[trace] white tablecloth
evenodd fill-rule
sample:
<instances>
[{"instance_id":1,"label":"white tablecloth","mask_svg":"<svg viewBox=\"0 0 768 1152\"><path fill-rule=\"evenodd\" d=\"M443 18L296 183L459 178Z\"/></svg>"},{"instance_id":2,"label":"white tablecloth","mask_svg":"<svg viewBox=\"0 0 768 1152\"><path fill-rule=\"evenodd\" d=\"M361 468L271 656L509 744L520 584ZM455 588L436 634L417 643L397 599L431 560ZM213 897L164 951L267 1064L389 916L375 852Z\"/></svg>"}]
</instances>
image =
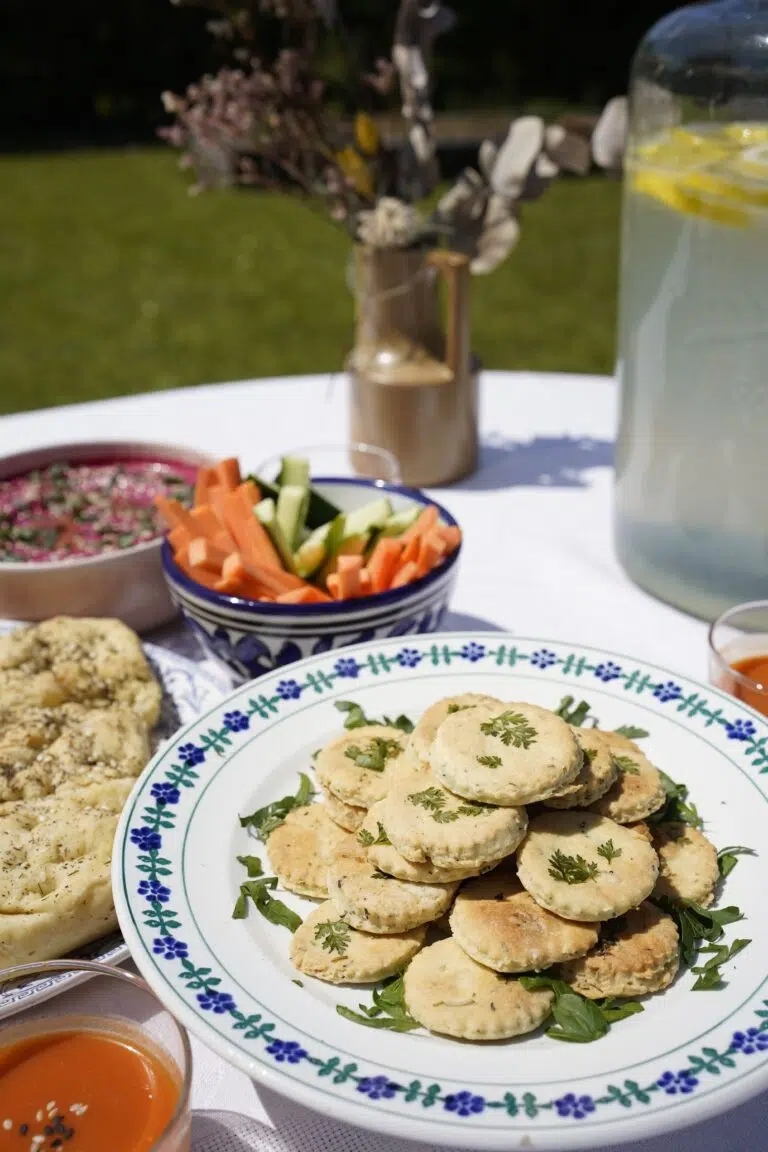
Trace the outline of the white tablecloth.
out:
<instances>
[{"instance_id":1,"label":"white tablecloth","mask_svg":"<svg viewBox=\"0 0 768 1152\"><path fill-rule=\"evenodd\" d=\"M652 599L628 582L614 557L611 540L612 451L616 405L614 382L607 378L496 372L483 375L481 420L483 447L479 471L469 480L436 493L462 524L466 541L453 608L445 629L505 629L513 632L605 646L705 680L706 638L704 625ZM339 442L346 437L346 392L343 379L317 376L208 386L9 416L0 420L0 454L55 442L91 439L152 440L203 448L222 456L236 455L250 467L273 453L308 443ZM193 1093L195 1152L405 1152L413 1145L347 1128L260 1089L194 1040L195 1069ZM763 1097L724 1117L670 1136L636 1145L638 1152L765 1152L768 1142L764 1115L767 1102ZM88 986L66 994L87 1006Z\"/></svg>"}]
</instances>

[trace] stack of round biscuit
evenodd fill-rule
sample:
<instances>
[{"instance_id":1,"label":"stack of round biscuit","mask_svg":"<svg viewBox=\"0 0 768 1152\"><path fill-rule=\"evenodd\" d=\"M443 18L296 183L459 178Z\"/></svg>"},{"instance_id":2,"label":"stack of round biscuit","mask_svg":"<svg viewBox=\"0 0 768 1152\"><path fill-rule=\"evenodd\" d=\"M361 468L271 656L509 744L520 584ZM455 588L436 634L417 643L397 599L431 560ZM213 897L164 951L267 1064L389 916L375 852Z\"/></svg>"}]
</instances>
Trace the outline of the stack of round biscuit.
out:
<instances>
[{"instance_id":1,"label":"stack of round biscuit","mask_svg":"<svg viewBox=\"0 0 768 1152\"><path fill-rule=\"evenodd\" d=\"M662 990L672 982L678 970L678 935L674 921L647 899L656 894L711 904L718 878L716 850L699 831L676 823L645 824L643 820L664 806L666 794L658 771L635 744L618 733L573 727L552 712L532 704L505 702L471 693L440 700L426 710L410 736L382 724L351 730L319 751L315 768L326 801L293 811L267 841L272 866L286 889L324 901L293 935L290 958L301 972L335 984L377 981L405 967L405 998L412 1017L433 1032L466 1039L495 1041L536 1029L550 1013L553 995L548 989L527 991L516 977L545 970L588 998L636 996Z\"/></svg>"}]
</instances>

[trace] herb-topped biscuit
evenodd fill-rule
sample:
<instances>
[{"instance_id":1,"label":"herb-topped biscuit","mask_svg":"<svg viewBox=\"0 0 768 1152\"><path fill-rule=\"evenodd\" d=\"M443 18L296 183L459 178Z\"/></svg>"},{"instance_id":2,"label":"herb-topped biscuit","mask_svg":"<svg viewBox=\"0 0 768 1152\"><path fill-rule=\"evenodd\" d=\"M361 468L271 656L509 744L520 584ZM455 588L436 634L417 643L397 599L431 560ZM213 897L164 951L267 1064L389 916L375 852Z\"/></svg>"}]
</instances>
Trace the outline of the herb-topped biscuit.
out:
<instances>
[{"instance_id":1,"label":"herb-topped biscuit","mask_svg":"<svg viewBox=\"0 0 768 1152\"><path fill-rule=\"evenodd\" d=\"M367 808L348 805L327 789L322 789L324 803L327 808L329 817L344 830L354 832L359 829L368 810Z\"/></svg>"},{"instance_id":2,"label":"herb-topped biscuit","mask_svg":"<svg viewBox=\"0 0 768 1152\"><path fill-rule=\"evenodd\" d=\"M410 746L417 757L429 767L432 744L439 727L448 716L482 704L486 704L499 709L503 707L502 702L492 697L475 693L466 693L439 700L428 708L417 723L411 735Z\"/></svg>"},{"instance_id":3,"label":"herb-topped biscuit","mask_svg":"<svg viewBox=\"0 0 768 1152\"><path fill-rule=\"evenodd\" d=\"M0 706L21 705L55 706L69 701L85 703L95 707L118 705L136 713L150 729L160 717L161 690L146 660L137 635L121 622L113 619L55 617L38 624L20 628L0 638Z\"/></svg>"},{"instance_id":4,"label":"herb-topped biscuit","mask_svg":"<svg viewBox=\"0 0 768 1152\"><path fill-rule=\"evenodd\" d=\"M543 802L549 807L562 809L587 807L606 793L618 777L618 768L604 734L593 729L573 728L574 733L582 749L583 761L579 774L573 781L548 798Z\"/></svg>"},{"instance_id":5,"label":"herb-topped biscuit","mask_svg":"<svg viewBox=\"0 0 768 1152\"><path fill-rule=\"evenodd\" d=\"M629 830L640 836L649 843L653 844L653 835L649 826L645 821L640 821L635 823L623 825Z\"/></svg>"},{"instance_id":6,"label":"herb-topped biscuit","mask_svg":"<svg viewBox=\"0 0 768 1152\"><path fill-rule=\"evenodd\" d=\"M317 777L323 789L350 806L367 808L385 796L390 787L392 770L398 759L403 756L407 738L400 729L383 725L365 725L352 730L334 740L319 752L315 765Z\"/></svg>"},{"instance_id":7,"label":"herb-topped biscuit","mask_svg":"<svg viewBox=\"0 0 768 1152\"><path fill-rule=\"evenodd\" d=\"M433 776L428 775L413 785L400 785L392 790L382 804L382 822L394 846L405 858L414 862L430 861L441 868L467 866L479 872L492 862L512 853L525 834L527 818L524 808L499 807L471 802L450 792Z\"/></svg>"},{"instance_id":8,"label":"herb-topped biscuit","mask_svg":"<svg viewBox=\"0 0 768 1152\"><path fill-rule=\"evenodd\" d=\"M526 991L519 981L499 974L479 964L464 952L454 939L448 938L437 942L424 949L410 964L404 975L405 1000L409 1012L420 1024L434 1032L467 1040L492 1041L516 1036L535 1030L549 1015L553 998L549 990Z\"/></svg>"},{"instance_id":9,"label":"herb-topped biscuit","mask_svg":"<svg viewBox=\"0 0 768 1152\"><path fill-rule=\"evenodd\" d=\"M331 820L324 804L316 803L296 808L288 814L283 822L268 836L267 849L272 868L285 888L302 895L317 898L327 897L327 868L336 851L344 847L354 847L354 835L341 829Z\"/></svg>"},{"instance_id":10,"label":"herb-topped biscuit","mask_svg":"<svg viewBox=\"0 0 768 1152\"><path fill-rule=\"evenodd\" d=\"M619 733L603 732L618 769L618 777L606 793L590 806L592 810L621 824L631 824L642 820L662 807L666 799L666 794L658 771L635 743Z\"/></svg>"},{"instance_id":11,"label":"herb-topped biscuit","mask_svg":"<svg viewBox=\"0 0 768 1152\"><path fill-rule=\"evenodd\" d=\"M603 997L632 997L660 991L673 982L679 966L678 931L673 919L650 903L645 903L605 927L603 939L597 949L589 955L560 966L556 975L587 999L599 999Z\"/></svg>"},{"instance_id":12,"label":"herb-topped biscuit","mask_svg":"<svg viewBox=\"0 0 768 1152\"><path fill-rule=\"evenodd\" d=\"M678 822L664 822L653 828L653 844L658 854L660 866L659 875L654 894L676 900L687 899L707 908L713 901L719 878L717 850L705 836L697 829Z\"/></svg>"},{"instance_id":13,"label":"herb-topped biscuit","mask_svg":"<svg viewBox=\"0 0 768 1152\"><path fill-rule=\"evenodd\" d=\"M523 885L540 905L567 919L593 922L613 918L639 905L653 890L658 874L658 859L653 848L636 834L606 818L588 812L570 811L545 813L532 821L526 837L518 852L518 875Z\"/></svg>"},{"instance_id":14,"label":"herb-topped biscuit","mask_svg":"<svg viewBox=\"0 0 768 1152\"><path fill-rule=\"evenodd\" d=\"M454 937L463 950L477 962L500 972L527 972L541 970L555 963L586 955L598 942L598 931L596 925L562 919L538 905L518 880L513 868L504 866L463 885L450 913L450 925Z\"/></svg>"},{"instance_id":15,"label":"herb-topped biscuit","mask_svg":"<svg viewBox=\"0 0 768 1152\"><path fill-rule=\"evenodd\" d=\"M360 848L337 853L327 870L328 893L348 923L358 929L376 934L399 933L438 919L449 908L457 887L456 883L422 884L395 879L376 868Z\"/></svg>"},{"instance_id":16,"label":"herb-topped biscuit","mask_svg":"<svg viewBox=\"0 0 768 1152\"><path fill-rule=\"evenodd\" d=\"M392 844L383 822L384 812L384 802L379 802L369 810L357 835L358 843L367 854L369 861L379 870L398 879L424 884L438 884L461 880L478 874L481 869L471 863L440 867L429 860L414 862L406 859ZM485 865L486 870L495 867L499 861L494 860Z\"/></svg>"},{"instance_id":17,"label":"herb-topped biscuit","mask_svg":"<svg viewBox=\"0 0 768 1152\"><path fill-rule=\"evenodd\" d=\"M535 705L515 703L478 706L448 715L438 729L431 748L431 766L439 781L453 792L467 799L513 807L545 799L578 777L582 762L581 748L569 725L553 713Z\"/></svg>"},{"instance_id":18,"label":"herb-topped biscuit","mask_svg":"<svg viewBox=\"0 0 768 1152\"><path fill-rule=\"evenodd\" d=\"M377 935L361 932L350 926L343 918L339 909L333 901L326 901L313 911L293 935L290 948L290 959L298 971L330 983L366 983L380 980L402 969L422 946L426 930L422 927L394 935Z\"/></svg>"}]
</instances>

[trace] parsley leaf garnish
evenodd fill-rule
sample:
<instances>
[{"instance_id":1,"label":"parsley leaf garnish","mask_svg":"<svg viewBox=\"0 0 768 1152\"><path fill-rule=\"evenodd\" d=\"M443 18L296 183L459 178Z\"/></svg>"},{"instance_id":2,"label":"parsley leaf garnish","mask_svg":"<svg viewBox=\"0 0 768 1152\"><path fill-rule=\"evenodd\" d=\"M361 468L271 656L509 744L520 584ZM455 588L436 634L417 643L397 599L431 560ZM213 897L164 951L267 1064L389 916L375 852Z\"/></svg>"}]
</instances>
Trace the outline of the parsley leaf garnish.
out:
<instances>
[{"instance_id":1,"label":"parsley leaf garnish","mask_svg":"<svg viewBox=\"0 0 768 1152\"><path fill-rule=\"evenodd\" d=\"M390 845L391 842L381 822L377 821L377 835L375 836L366 829L361 829L358 834L357 838L359 843L364 846L377 845Z\"/></svg>"},{"instance_id":2,"label":"parsley leaf garnish","mask_svg":"<svg viewBox=\"0 0 768 1152\"><path fill-rule=\"evenodd\" d=\"M413 731L414 724L407 716L403 715L393 718L385 716L380 720L368 718L360 705L352 701L336 701L335 706L337 710L346 714L344 722L345 729L349 730L370 725L384 725L397 728L407 734Z\"/></svg>"},{"instance_id":3,"label":"parsley leaf garnish","mask_svg":"<svg viewBox=\"0 0 768 1152\"><path fill-rule=\"evenodd\" d=\"M537 740L538 732L521 713L507 710L498 716L479 724L482 734L499 738L504 745L527 749Z\"/></svg>"},{"instance_id":4,"label":"parsley leaf garnish","mask_svg":"<svg viewBox=\"0 0 768 1152\"><path fill-rule=\"evenodd\" d=\"M757 855L756 850L741 846L730 846L720 850L717 855L718 867L721 879L724 879L732 872L738 862L739 855L749 855L753 856Z\"/></svg>"},{"instance_id":5,"label":"parsley leaf garnish","mask_svg":"<svg viewBox=\"0 0 768 1152\"><path fill-rule=\"evenodd\" d=\"M559 880L571 885L585 882L595 878L600 868L596 862L587 862L581 855L569 856L558 849L552 855L549 860L549 873L554 879Z\"/></svg>"},{"instance_id":6,"label":"parsley leaf garnish","mask_svg":"<svg viewBox=\"0 0 768 1152\"><path fill-rule=\"evenodd\" d=\"M450 715L454 714L472 707L472 705L461 705L456 703L452 703L448 705L447 714Z\"/></svg>"},{"instance_id":7,"label":"parsley leaf garnish","mask_svg":"<svg viewBox=\"0 0 768 1152\"><path fill-rule=\"evenodd\" d=\"M343 920L333 922L329 921L321 923L315 928L314 938L326 951L340 955L345 954L349 948L350 938L350 927Z\"/></svg>"},{"instance_id":8,"label":"parsley leaf garnish","mask_svg":"<svg viewBox=\"0 0 768 1152\"><path fill-rule=\"evenodd\" d=\"M717 990L723 986L723 980L721 972L722 966L747 947L752 941L747 939L735 939L730 946L713 944L708 945L700 949L699 954L710 954L710 959L701 966L696 966L691 969L698 977L691 990Z\"/></svg>"},{"instance_id":9,"label":"parsley leaf garnish","mask_svg":"<svg viewBox=\"0 0 768 1152\"><path fill-rule=\"evenodd\" d=\"M369 1007L363 1004L357 1005L361 1012L357 1013L342 1005L337 1005L336 1012L346 1019L370 1028L400 1032L407 1032L419 1027L418 1022L411 1017L405 1004L403 975L400 973L385 980L375 989L372 995L373 1005Z\"/></svg>"},{"instance_id":10,"label":"parsley leaf garnish","mask_svg":"<svg viewBox=\"0 0 768 1152\"><path fill-rule=\"evenodd\" d=\"M617 755L613 754L612 758L615 763L623 774L635 775L639 775L640 771L636 762L631 757L624 755Z\"/></svg>"},{"instance_id":11,"label":"parsley leaf garnish","mask_svg":"<svg viewBox=\"0 0 768 1152\"><path fill-rule=\"evenodd\" d=\"M590 712L591 708L587 702L582 700L579 704L574 707L574 697L569 695L563 698L554 713L563 719L570 725L576 727L580 727L584 725L584 721Z\"/></svg>"},{"instance_id":12,"label":"parsley leaf garnish","mask_svg":"<svg viewBox=\"0 0 768 1152\"><path fill-rule=\"evenodd\" d=\"M613 841L610 839L597 847L597 853L609 863L616 858L622 855L623 849L614 847Z\"/></svg>"},{"instance_id":13,"label":"parsley leaf garnish","mask_svg":"<svg viewBox=\"0 0 768 1152\"><path fill-rule=\"evenodd\" d=\"M616 733L624 736L628 739L635 740L645 738L649 735L648 731L642 728L636 727L632 725L624 725L614 730Z\"/></svg>"},{"instance_id":14,"label":"parsley leaf garnish","mask_svg":"<svg viewBox=\"0 0 768 1152\"><path fill-rule=\"evenodd\" d=\"M352 760L358 767L378 772L384 772L387 760L399 755L402 750L402 746L397 740L374 737L363 747L352 745L346 749L344 755Z\"/></svg>"},{"instance_id":15,"label":"parsley leaf garnish","mask_svg":"<svg viewBox=\"0 0 768 1152\"><path fill-rule=\"evenodd\" d=\"M565 982L542 975L520 977L521 986L530 991L546 988L554 992L555 999L552 1006L553 1026L548 1029L546 1034L554 1039L574 1043L587 1043L599 1039L607 1033L611 1023L643 1011L643 1006L636 1002L626 1001L617 1006L611 997L601 1000L589 1000L577 993Z\"/></svg>"},{"instance_id":16,"label":"parsley leaf garnish","mask_svg":"<svg viewBox=\"0 0 768 1152\"><path fill-rule=\"evenodd\" d=\"M265 842L271 832L281 825L289 813L296 808L309 804L314 793L310 779L306 774L300 772L300 785L295 795L286 796L247 815L239 818L241 827L254 829L258 839Z\"/></svg>"},{"instance_id":17,"label":"parsley leaf garnish","mask_svg":"<svg viewBox=\"0 0 768 1152\"><path fill-rule=\"evenodd\" d=\"M257 909L270 923L288 928L293 934L302 923L302 918L281 901L271 895L278 882L276 877L265 877L248 881L240 886L240 893L232 915L232 919L245 919L248 913L248 900L252 899Z\"/></svg>"},{"instance_id":18,"label":"parsley leaf garnish","mask_svg":"<svg viewBox=\"0 0 768 1152\"><path fill-rule=\"evenodd\" d=\"M435 821L442 824L455 822L462 815L476 817L490 813L494 806L479 804L469 801L463 801L458 808L445 810L447 795L442 789L432 786L422 791L408 794L407 798L410 803L422 807L429 812Z\"/></svg>"},{"instance_id":19,"label":"parsley leaf garnish","mask_svg":"<svg viewBox=\"0 0 768 1152\"><path fill-rule=\"evenodd\" d=\"M703 822L695 805L687 801L688 789L685 785L677 783L660 770L659 774L667 797L664 807L647 818L648 823L655 824L670 822L679 822L695 828L703 828Z\"/></svg>"},{"instance_id":20,"label":"parsley leaf garnish","mask_svg":"<svg viewBox=\"0 0 768 1152\"><path fill-rule=\"evenodd\" d=\"M501 766L502 762L502 758L497 755L478 755L476 759L478 763L488 768L495 769Z\"/></svg>"}]
</instances>

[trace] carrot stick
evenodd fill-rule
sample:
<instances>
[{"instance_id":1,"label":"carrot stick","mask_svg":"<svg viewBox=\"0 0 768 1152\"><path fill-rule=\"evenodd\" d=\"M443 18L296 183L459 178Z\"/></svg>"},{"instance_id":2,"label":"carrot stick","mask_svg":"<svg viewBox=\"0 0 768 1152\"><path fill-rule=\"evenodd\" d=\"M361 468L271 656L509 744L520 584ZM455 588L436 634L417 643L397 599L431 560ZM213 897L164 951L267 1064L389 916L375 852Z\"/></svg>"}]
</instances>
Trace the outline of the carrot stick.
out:
<instances>
[{"instance_id":1,"label":"carrot stick","mask_svg":"<svg viewBox=\"0 0 768 1152\"><path fill-rule=\"evenodd\" d=\"M190 512L191 519L193 520L196 527L196 535L210 538L223 528L223 526L215 514L211 505L207 503L196 507Z\"/></svg>"},{"instance_id":2,"label":"carrot stick","mask_svg":"<svg viewBox=\"0 0 768 1152\"><path fill-rule=\"evenodd\" d=\"M168 532L168 539L170 544L174 551L177 551L183 547L187 546L191 543L192 537L188 529L183 525L179 525Z\"/></svg>"},{"instance_id":3,"label":"carrot stick","mask_svg":"<svg viewBox=\"0 0 768 1152\"><path fill-rule=\"evenodd\" d=\"M332 573L328 575L326 582L329 592L334 600L341 600L340 580L337 573Z\"/></svg>"},{"instance_id":4,"label":"carrot stick","mask_svg":"<svg viewBox=\"0 0 768 1152\"><path fill-rule=\"evenodd\" d=\"M223 564L227 557L228 553L215 547L209 540L202 536L193 539L188 548L189 564L195 568L201 568L217 575L221 574Z\"/></svg>"},{"instance_id":5,"label":"carrot stick","mask_svg":"<svg viewBox=\"0 0 768 1152\"><path fill-rule=\"evenodd\" d=\"M186 527L195 536L194 523L191 519L190 513L175 499L171 499L158 495L155 499L155 505L169 529L181 526Z\"/></svg>"},{"instance_id":6,"label":"carrot stick","mask_svg":"<svg viewBox=\"0 0 768 1152\"><path fill-rule=\"evenodd\" d=\"M371 594L372 590L372 578L370 572L367 568L363 568L360 573L360 596L367 596Z\"/></svg>"},{"instance_id":7,"label":"carrot stick","mask_svg":"<svg viewBox=\"0 0 768 1152\"><path fill-rule=\"evenodd\" d=\"M419 577L426 575L435 565L439 563L446 551L446 545L440 535L433 530L421 538L419 553L417 564Z\"/></svg>"},{"instance_id":8,"label":"carrot stick","mask_svg":"<svg viewBox=\"0 0 768 1152\"><path fill-rule=\"evenodd\" d=\"M208 502L208 491L209 487L217 482L217 476L215 468L207 467L200 467L197 471L194 492L194 507L200 506Z\"/></svg>"},{"instance_id":9,"label":"carrot stick","mask_svg":"<svg viewBox=\"0 0 768 1152\"><path fill-rule=\"evenodd\" d=\"M371 588L374 593L379 593L388 589L398 565L403 546L399 539L383 537L375 545L367 566L371 579Z\"/></svg>"},{"instance_id":10,"label":"carrot stick","mask_svg":"<svg viewBox=\"0 0 768 1152\"><path fill-rule=\"evenodd\" d=\"M241 482L241 478L239 464L236 458L227 458L218 462L215 468L219 483L230 491L235 490Z\"/></svg>"},{"instance_id":11,"label":"carrot stick","mask_svg":"<svg viewBox=\"0 0 768 1152\"><path fill-rule=\"evenodd\" d=\"M246 576L243 580L235 577L222 578L215 583L214 587L216 591L241 598L253 600L260 600L268 598L262 596L261 589L257 582Z\"/></svg>"},{"instance_id":12,"label":"carrot stick","mask_svg":"<svg viewBox=\"0 0 768 1152\"><path fill-rule=\"evenodd\" d=\"M238 485L236 491L240 493L244 504L248 508L253 508L261 499L261 493L254 481L249 480Z\"/></svg>"},{"instance_id":13,"label":"carrot stick","mask_svg":"<svg viewBox=\"0 0 768 1152\"><path fill-rule=\"evenodd\" d=\"M252 562L247 555L242 555L243 563L247 573L251 576L268 592L276 596L284 592L305 586L304 582L292 574L281 569Z\"/></svg>"},{"instance_id":14,"label":"carrot stick","mask_svg":"<svg viewBox=\"0 0 768 1152\"><path fill-rule=\"evenodd\" d=\"M205 587L209 588L213 588L217 580L216 576L208 572L194 568L189 561L188 549L184 546L180 551L176 553L174 559L180 569L188 576Z\"/></svg>"},{"instance_id":15,"label":"carrot stick","mask_svg":"<svg viewBox=\"0 0 768 1152\"><path fill-rule=\"evenodd\" d=\"M332 598L322 593L319 589L309 586L301 589L296 589L280 594L276 599L278 603L287 604L297 604L329 602Z\"/></svg>"},{"instance_id":16,"label":"carrot stick","mask_svg":"<svg viewBox=\"0 0 768 1152\"><path fill-rule=\"evenodd\" d=\"M407 584L418 577L418 569L415 561L410 561L400 567L395 575L390 586L393 589L401 587Z\"/></svg>"},{"instance_id":17,"label":"carrot stick","mask_svg":"<svg viewBox=\"0 0 768 1152\"><path fill-rule=\"evenodd\" d=\"M417 562L419 553L420 545L419 535L410 538L406 543L399 560L399 568L411 562Z\"/></svg>"},{"instance_id":18,"label":"carrot stick","mask_svg":"<svg viewBox=\"0 0 768 1152\"><path fill-rule=\"evenodd\" d=\"M438 512L436 506L432 505L428 505L420 514L415 523L403 533L401 538L406 544L415 537L422 536L435 527L438 521Z\"/></svg>"},{"instance_id":19,"label":"carrot stick","mask_svg":"<svg viewBox=\"0 0 768 1152\"><path fill-rule=\"evenodd\" d=\"M233 490L224 497L225 526L232 536L245 562L274 568L282 572L282 567L276 551L264 528L259 522L252 509L247 507L241 493Z\"/></svg>"},{"instance_id":20,"label":"carrot stick","mask_svg":"<svg viewBox=\"0 0 768 1152\"><path fill-rule=\"evenodd\" d=\"M219 484L214 484L209 486L207 492L208 502L216 516L223 526L226 521L224 500L229 491Z\"/></svg>"},{"instance_id":21,"label":"carrot stick","mask_svg":"<svg viewBox=\"0 0 768 1152\"><path fill-rule=\"evenodd\" d=\"M342 599L353 598L360 595L360 575L363 565L363 558L358 555L339 555L337 571L341 596Z\"/></svg>"},{"instance_id":22,"label":"carrot stick","mask_svg":"<svg viewBox=\"0 0 768 1152\"><path fill-rule=\"evenodd\" d=\"M462 538L462 533L458 526L454 525L439 525L442 537L446 544L447 550L449 554L456 550L461 542Z\"/></svg>"}]
</instances>

